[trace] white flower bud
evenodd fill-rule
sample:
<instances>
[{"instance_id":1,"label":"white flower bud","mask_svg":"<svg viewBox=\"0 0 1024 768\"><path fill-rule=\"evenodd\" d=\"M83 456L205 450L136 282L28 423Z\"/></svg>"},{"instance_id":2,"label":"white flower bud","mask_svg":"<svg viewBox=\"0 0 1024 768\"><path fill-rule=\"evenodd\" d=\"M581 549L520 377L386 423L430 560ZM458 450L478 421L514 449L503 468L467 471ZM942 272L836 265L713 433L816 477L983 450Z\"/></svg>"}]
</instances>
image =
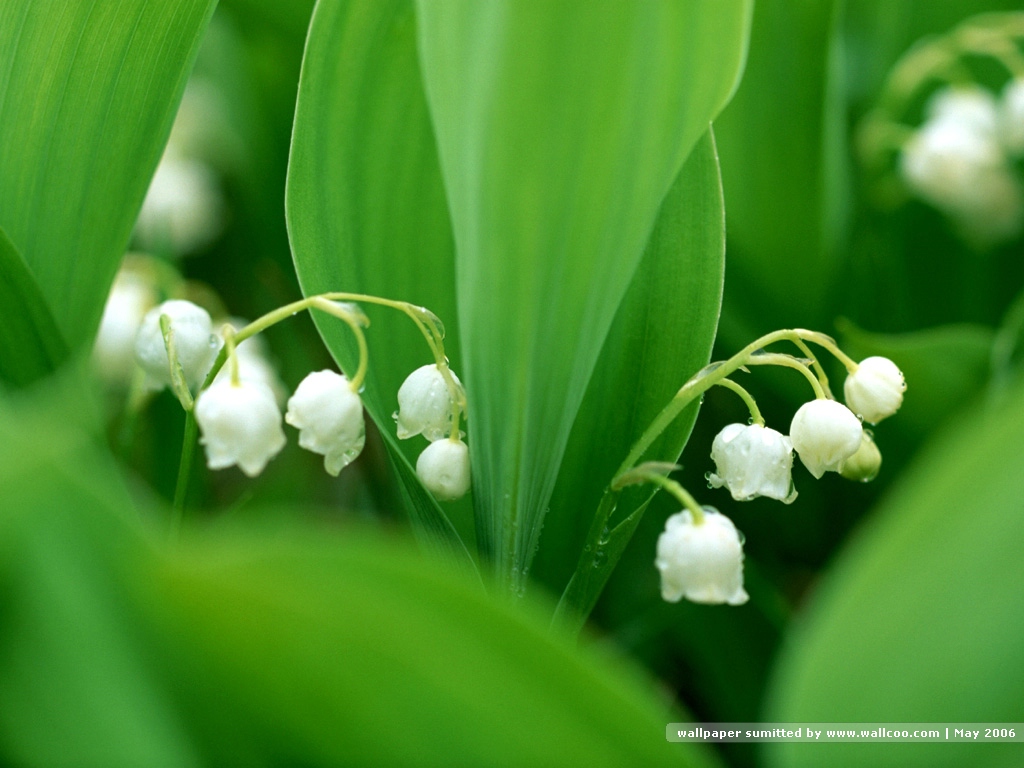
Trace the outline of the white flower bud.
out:
<instances>
[{"instance_id":1,"label":"white flower bud","mask_svg":"<svg viewBox=\"0 0 1024 768\"><path fill-rule=\"evenodd\" d=\"M360 455L365 443L365 424L361 399L351 388L348 378L330 370L311 373L305 377L289 400L285 421L300 430L299 443L301 447L324 456L325 470L334 477Z\"/></svg>"},{"instance_id":2,"label":"white flower bud","mask_svg":"<svg viewBox=\"0 0 1024 768\"><path fill-rule=\"evenodd\" d=\"M827 471L838 471L840 464L855 453L861 445L863 430L860 420L845 406L833 400L817 399L804 404L795 414L790 427L790 437L794 448L807 468L815 478L820 478Z\"/></svg>"},{"instance_id":3,"label":"white flower bud","mask_svg":"<svg viewBox=\"0 0 1024 768\"><path fill-rule=\"evenodd\" d=\"M416 369L405 379L398 392L399 410L395 416L397 423L397 436L403 440L422 433L429 441L436 441L447 436L451 427L453 412L453 403L451 395L441 372L435 364L429 364ZM456 375L450 372L455 384L462 387Z\"/></svg>"},{"instance_id":4,"label":"white flower bud","mask_svg":"<svg viewBox=\"0 0 1024 768\"><path fill-rule=\"evenodd\" d=\"M235 385L228 380L215 382L197 396L194 413L202 434L201 441L206 448L209 469L222 469L236 464L250 477L258 475L266 465L284 446L286 442L282 427L281 415L271 391L262 384L242 381Z\"/></svg>"},{"instance_id":5,"label":"white flower bud","mask_svg":"<svg viewBox=\"0 0 1024 768\"><path fill-rule=\"evenodd\" d=\"M709 483L715 487L726 486L736 501L745 501L764 495L790 504L796 497L791 475L793 457L791 440L777 431L759 424L749 425L736 423L725 426L714 439L711 456L715 463L717 474L708 475Z\"/></svg>"},{"instance_id":6,"label":"white flower bud","mask_svg":"<svg viewBox=\"0 0 1024 768\"><path fill-rule=\"evenodd\" d=\"M1009 153L1016 155L1024 154L1024 78L1017 78L1008 82L1003 91L999 114L1000 124L1000 138Z\"/></svg>"},{"instance_id":7,"label":"white flower bud","mask_svg":"<svg viewBox=\"0 0 1024 768\"><path fill-rule=\"evenodd\" d=\"M160 389L171 384L170 364L160 325L161 314L168 316L173 334L176 352L188 385L193 390L201 383L210 369L222 343L220 337L213 334L210 316L205 310L190 302L182 300L171 300L151 309L144 317L136 339L135 348L136 359L147 374L147 386L152 389Z\"/></svg>"},{"instance_id":8,"label":"white flower bud","mask_svg":"<svg viewBox=\"0 0 1024 768\"><path fill-rule=\"evenodd\" d=\"M711 507L704 507L702 524L695 524L690 510L684 510L668 518L664 532L659 536L655 564L661 575L661 589L663 600L676 603L683 597L698 603L741 605L749 599L743 588L743 554L740 536L731 520Z\"/></svg>"},{"instance_id":9,"label":"white flower bud","mask_svg":"<svg viewBox=\"0 0 1024 768\"><path fill-rule=\"evenodd\" d=\"M169 248L176 256L188 254L210 243L222 230L224 204L215 174L207 165L200 161L182 157L169 151L161 159L146 195L136 223L134 236L140 247L152 251L160 251Z\"/></svg>"},{"instance_id":10,"label":"white flower bud","mask_svg":"<svg viewBox=\"0 0 1024 768\"><path fill-rule=\"evenodd\" d=\"M93 364L100 376L109 384L123 386L129 383L135 369L135 340L145 315L156 303L157 298L154 286L142 273L123 267L116 277L106 303L93 349Z\"/></svg>"},{"instance_id":11,"label":"white flower bud","mask_svg":"<svg viewBox=\"0 0 1024 768\"><path fill-rule=\"evenodd\" d=\"M461 440L440 439L433 442L420 454L416 466L417 475L428 490L440 501L449 501L463 497L470 488L470 460L468 446Z\"/></svg>"},{"instance_id":12,"label":"white flower bud","mask_svg":"<svg viewBox=\"0 0 1024 768\"><path fill-rule=\"evenodd\" d=\"M903 373L888 357L872 356L860 362L856 370L847 377L843 387L847 405L854 413L870 423L875 424L893 414L901 407L906 386Z\"/></svg>"}]
</instances>

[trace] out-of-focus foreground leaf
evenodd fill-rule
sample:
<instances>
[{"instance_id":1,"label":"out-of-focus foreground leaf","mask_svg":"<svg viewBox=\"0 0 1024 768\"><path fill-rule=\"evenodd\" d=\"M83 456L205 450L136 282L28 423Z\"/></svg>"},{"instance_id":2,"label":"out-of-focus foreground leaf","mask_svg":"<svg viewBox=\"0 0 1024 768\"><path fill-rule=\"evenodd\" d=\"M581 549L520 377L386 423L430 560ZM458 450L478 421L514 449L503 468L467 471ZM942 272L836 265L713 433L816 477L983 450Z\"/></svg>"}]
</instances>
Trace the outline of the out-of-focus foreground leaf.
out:
<instances>
[{"instance_id":1,"label":"out-of-focus foreground leaf","mask_svg":"<svg viewBox=\"0 0 1024 768\"><path fill-rule=\"evenodd\" d=\"M287 214L296 269L305 295L334 291L366 293L425 306L442 318L448 330L445 349L458 371L458 337L455 304L453 242L432 130L423 93L415 44L415 15L411 0L358 0L354 2L317 4L311 24L303 65L288 175ZM397 392L405 377L418 366L432 361L426 343L409 318L398 311L365 305L373 324L369 330L370 366L363 401L384 437L416 531L457 558L469 563L469 555L445 514L420 484L411 466L426 441L418 437L400 445L391 415L397 406ZM350 330L336 319L315 316L319 330L340 365L352 374L359 357Z\"/></svg>"},{"instance_id":2,"label":"out-of-focus foreground leaf","mask_svg":"<svg viewBox=\"0 0 1024 768\"><path fill-rule=\"evenodd\" d=\"M58 329L52 313L31 271L4 231L0 227L0 307L4 308L3 320L0 324L0 381L17 386L25 385L54 371L67 356L67 347Z\"/></svg>"},{"instance_id":3,"label":"out-of-focus foreground leaf","mask_svg":"<svg viewBox=\"0 0 1024 768\"><path fill-rule=\"evenodd\" d=\"M790 638L780 661L765 720L792 722L1015 722L1024 710L1024 654L1024 569L1021 565L1024 537L1024 476L1019 467L1024 450L1024 390L1020 387L998 407L981 408L949 425L892 490L829 572ZM770 744L770 764L782 768L828 764L834 766L886 765L973 766L1018 765L1022 758L1021 744L907 744L881 749L871 744L818 744L813 752L798 744Z\"/></svg>"},{"instance_id":4,"label":"out-of-focus foreground leaf","mask_svg":"<svg viewBox=\"0 0 1024 768\"><path fill-rule=\"evenodd\" d=\"M687 155L731 94L743 60L750 7L746 2L661 4L597 2L584 6L545 2L480 2L418 3L420 56L456 241L458 311L469 406L477 538L482 555L494 560L497 579L515 593L523 589L571 428L614 317L647 244L661 205Z\"/></svg>"},{"instance_id":5,"label":"out-of-focus foreground leaf","mask_svg":"<svg viewBox=\"0 0 1024 768\"><path fill-rule=\"evenodd\" d=\"M73 349L91 341L101 315L107 292L123 253L149 181L161 153L203 31L216 0L183 0L171 3L124 0L118 2L5 0L0 11L0 223L35 275L65 337Z\"/></svg>"},{"instance_id":6,"label":"out-of-focus foreground leaf","mask_svg":"<svg viewBox=\"0 0 1024 768\"><path fill-rule=\"evenodd\" d=\"M631 670L576 649L546 632L546 617L533 606L492 601L478 586L416 553L410 545L353 530L276 529L271 535L230 526L188 531L179 546L167 549L148 540L113 463L93 436L95 424L83 423L79 384L65 381L63 392L32 391L0 402L0 670L0 753L4 762L21 765L187 766L217 764L558 765L713 764L695 745L666 744L663 725L675 716L654 702L651 691Z\"/></svg>"}]
</instances>

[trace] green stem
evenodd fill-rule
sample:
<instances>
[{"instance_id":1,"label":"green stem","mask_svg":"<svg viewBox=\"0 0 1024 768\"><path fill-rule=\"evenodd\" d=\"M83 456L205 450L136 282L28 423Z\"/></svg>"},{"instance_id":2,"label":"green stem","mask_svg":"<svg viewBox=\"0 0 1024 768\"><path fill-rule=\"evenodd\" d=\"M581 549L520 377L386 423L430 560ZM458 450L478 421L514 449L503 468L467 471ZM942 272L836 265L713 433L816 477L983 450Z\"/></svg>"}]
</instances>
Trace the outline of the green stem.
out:
<instances>
[{"instance_id":1,"label":"green stem","mask_svg":"<svg viewBox=\"0 0 1024 768\"><path fill-rule=\"evenodd\" d=\"M811 372L805 364L786 354L770 353L763 353L752 357L747 361L747 365L776 365L797 370L806 378L814 391L817 399L828 399L823 388L818 380Z\"/></svg>"},{"instance_id":2,"label":"green stem","mask_svg":"<svg viewBox=\"0 0 1024 768\"><path fill-rule=\"evenodd\" d=\"M719 382L718 385L735 392L745 403L750 413L753 423L763 426L765 422L754 399L746 389L730 379L726 378Z\"/></svg>"},{"instance_id":3,"label":"green stem","mask_svg":"<svg viewBox=\"0 0 1024 768\"><path fill-rule=\"evenodd\" d=\"M172 507L172 513L169 536L172 542L178 539L184 518L186 499L194 458L194 454L198 429L194 413L191 409L186 414L179 469Z\"/></svg>"}]
</instances>

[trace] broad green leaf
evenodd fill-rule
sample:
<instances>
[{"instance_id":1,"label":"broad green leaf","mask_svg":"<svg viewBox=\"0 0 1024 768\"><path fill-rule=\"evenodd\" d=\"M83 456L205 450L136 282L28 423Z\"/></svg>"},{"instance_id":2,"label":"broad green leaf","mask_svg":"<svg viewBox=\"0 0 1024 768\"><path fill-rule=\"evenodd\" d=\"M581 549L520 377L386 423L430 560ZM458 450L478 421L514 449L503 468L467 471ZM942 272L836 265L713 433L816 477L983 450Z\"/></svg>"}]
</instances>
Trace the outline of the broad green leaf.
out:
<instances>
[{"instance_id":1,"label":"broad green leaf","mask_svg":"<svg viewBox=\"0 0 1024 768\"><path fill-rule=\"evenodd\" d=\"M827 575L790 637L778 665L773 693L764 717L767 721L870 722L1018 722L1024 707L1024 612L1021 552L1024 548L1024 479L1019 460L1024 451L1024 389L1019 387L999 408L979 408L950 424L893 489ZM1021 763L1021 744L907 744L883 751L870 744L818 744L813 752L797 744L772 744L769 753L771 766L906 766L1007 766Z\"/></svg>"},{"instance_id":2,"label":"broad green leaf","mask_svg":"<svg viewBox=\"0 0 1024 768\"><path fill-rule=\"evenodd\" d=\"M0 306L4 307L4 318L0 326L0 381L17 386L29 384L56 369L67 358L68 350L51 311L31 271L4 231L0 227Z\"/></svg>"},{"instance_id":3,"label":"broad green leaf","mask_svg":"<svg viewBox=\"0 0 1024 768\"><path fill-rule=\"evenodd\" d=\"M725 245L724 214L717 158L710 132L696 145L664 202L646 250L606 340L571 435L541 539L536 568L554 590L561 591L583 547L584 540L602 494L630 448L688 378L708 362L721 303ZM646 454L646 460L675 461L685 444L698 410L692 406L678 418L672 429ZM601 578L590 581L591 591L582 601L590 606L619 559L606 552L601 558ZM648 493L625 493L613 523L625 518ZM629 526L610 538L624 546L633 530Z\"/></svg>"},{"instance_id":4,"label":"broad green leaf","mask_svg":"<svg viewBox=\"0 0 1024 768\"><path fill-rule=\"evenodd\" d=\"M0 212L0 223L35 275L49 306L56 308L59 327L72 349L90 342L98 326L107 292L128 242L131 229L164 144L202 33L216 0L182 0L170 4L143 1L97 2L93 0L6 0L0 8Z\"/></svg>"},{"instance_id":5,"label":"broad green leaf","mask_svg":"<svg viewBox=\"0 0 1024 768\"><path fill-rule=\"evenodd\" d=\"M173 549L154 544L130 518L136 513L111 460L91 435L92 427L67 416L78 397L74 389L33 394L37 401L4 397L0 411L0 709L0 761L18 765L86 764L119 766L262 765L715 765L712 757L697 745L666 744L663 727L680 716L662 706L648 682L626 665L579 649L546 631L546 616L529 602L511 605L416 552L408 543L356 530L328 531L305 527L244 530L230 523L190 530Z\"/></svg>"},{"instance_id":6,"label":"broad green leaf","mask_svg":"<svg viewBox=\"0 0 1024 768\"><path fill-rule=\"evenodd\" d=\"M315 8L304 57L290 158L286 204L293 255L302 290L307 295L331 291L366 293L427 306L447 324L446 349L456 371L461 374L454 292L453 243L433 135L422 90L415 45L415 18L410 0L322 2ZM391 413L397 409L397 391L406 376L419 366L432 361L427 345L409 318L396 310L363 305L373 324L367 331L371 363L362 399L388 445L415 529L468 563L468 553L444 512L417 481L411 464L427 443L419 437L399 445ZM351 374L359 360L349 329L335 319L316 317L319 330L339 364Z\"/></svg>"},{"instance_id":7,"label":"broad green leaf","mask_svg":"<svg viewBox=\"0 0 1024 768\"><path fill-rule=\"evenodd\" d=\"M784 0L762 0L755 4L748 64L743 81L731 102L715 122L716 139L720 148L728 224L730 290L726 292L724 312L740 327L728 343L740 347L759 334L780 327L813 327L832 319L825 310L832 296L830 286L839 262L837 250L843 232L846 204L846 143L836 27L841 4L832 0L794 3Z\"/></svg>"},{"instance_id":8,"label":"broad green leaf","mask_svg":"<svg viewBox=\"0 0 1024 768\"><path fill-rule=\"evenodd\" d=\"M742 64L750 5L743 2L638 3L600 2L588 3L474 1L418 4L420 55L455 235L459 321L470 414L469 426L478 542L481 554L493 560L498 579L515 592L523 587L569 434L613 319L647 243L659 209L686 156L729 97Z\"/></svg>"}]
</instances>

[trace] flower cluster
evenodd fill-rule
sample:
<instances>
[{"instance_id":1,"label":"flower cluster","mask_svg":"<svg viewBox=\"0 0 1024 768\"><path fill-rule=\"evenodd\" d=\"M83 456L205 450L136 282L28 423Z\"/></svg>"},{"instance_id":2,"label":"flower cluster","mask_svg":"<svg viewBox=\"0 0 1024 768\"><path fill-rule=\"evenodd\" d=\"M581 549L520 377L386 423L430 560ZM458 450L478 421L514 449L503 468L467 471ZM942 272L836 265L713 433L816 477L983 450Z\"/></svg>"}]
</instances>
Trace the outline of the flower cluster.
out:
<instances>
[{"instance_id":1,"label":"flower cluster","mask_svg":"<svg viewBox=\"0 0 1024 768\"><path fill-rule=\"evenodd\" d=\"M408 439L422 434L430 443L419 456L415 471L423 483L440 501L454 500L466 495L470 486L470 464L468 448L462 440L454 421L459 400L464 400L461 383L454 373L447 371L450 382L438 365L430 364L418 368L407 377L398 391L399 410L394 414L397 425L397 434L400 439Z\"/></svg>"},{"instance_id":2,"label":"flower cluster","mask_svg":"<svg viewBox=\"0 0 1024 768\"><path fill-rule=\"evenodd\" d=\"M952 218L971 236L985 243L1001 242L1019 234L1024 223L1024 194L1012 168L1011 159L1024 151L1024 80L1012 80L999 101L988 91L976 86L946 88L936 93L929 102L926 122L904 143L900 157L900 170L905 183L914 193Z\"/></svg>"},{"instance_id":3,"label":"flower cluster","mask_svg":"<svg viewBox=\"0 0 1024 768\"><path fill-rule=\"evenodd\" d=\"M882 357L869 357L857 364L846 358L849 373L844 385L846 406L832 399L821 389L819 397L802 405L793 416L788 436L764 425L753 404L754 424L727 424L714 439L711 455L717 469L707 475L710 487L725 487L736 501L746 501L762 496L789 503L797 497L792 478L793 450L814 478L820 478L827 472L836 472L849 480L868 481L877 475L881 462L881 454L862 422L876 423L894 414L900 408L906 387L903 374L892 361ZM741 604L748 598L742 587L742 539L731 521L712 507L697 508L691 497L672 481L663 480L658 482L673 491L688 507L669 518L658 542L656 564L661 575L663 599L674 602L684 597L694 602ZM747 399L746 391L727 381Z\"/></svg>"},{"instance_id":4,"label":"flower cluster","mask_svg":"<svg viewBox=\"0 0 1024 768\"><path fill-rule=\"evenodd\" d=\"M324 457L325 470L334 477L361 454L365 444L365 422L359 390L365 366L365 347L361 353L360 373L352 380L329 369L308 374L289 398L258 339L243 320L229 319L218 336L208 311L188 301L176 299L151 307L153 288L128 275L118 280L111 295L94 353L98 367L124 376L128 364L118 356L121 347L134 345L134 360L145 375L143 387L151 392L171 386L185 407L193 410L211 470L236 466L250 476L258 475L285 444L281 407L287 401L284 421L299 430L299 446ZM465 411L465 395L458 377L445 366L434 364L416 369L398 391L397 434L403 440L422 434L430 443L417 460L416 471L424 486L443 502L463 497L470 487L470 458L457 423ZM360 338L365 318L356 306L312 296L308 304L347 321ZM225 364L211 376L216 359L226 345Z\"/></svg>"}]
</instances>

